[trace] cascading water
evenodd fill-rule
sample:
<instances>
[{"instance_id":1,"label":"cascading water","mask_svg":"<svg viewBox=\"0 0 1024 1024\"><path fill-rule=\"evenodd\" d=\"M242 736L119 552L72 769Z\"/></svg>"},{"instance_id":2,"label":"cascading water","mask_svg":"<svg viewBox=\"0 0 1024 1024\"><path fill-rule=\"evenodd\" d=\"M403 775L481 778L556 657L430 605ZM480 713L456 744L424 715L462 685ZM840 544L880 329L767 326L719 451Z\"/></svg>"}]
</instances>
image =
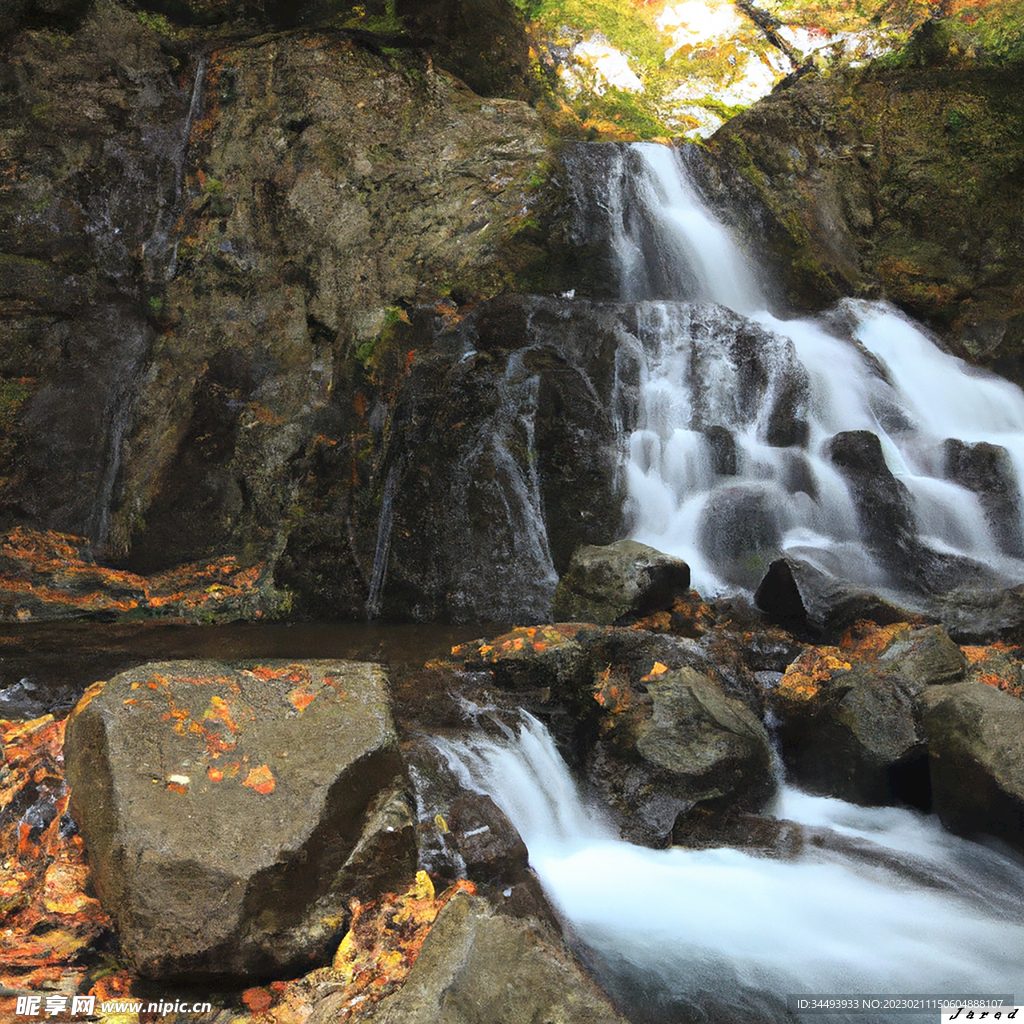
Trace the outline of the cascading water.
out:
<instances>
[{"instance_id":1,"label":"cascading water","mask_svg":"<svg viewBox=\"0 0 1024 1024\"><path fill-rule=\"evenodd\" d=\"M654 851L620 841L599 812L584 803L548 732L527 716L518 736L438 743L464 785L493 798L527 842L531 863L550 898L587 951L602 982L619 998L632 1021L700 1020L718 1024L795 1021L786 1004L787 994L978 994L1024 995L1024 865L1011 855L947 835L933 818L894 808L864 808L783 788L774 811L778 817L835 833L839 842L785 860L757 857L732 849ZM937 1010L925 1016L862 1013L821 1018L860 1022L935 1020Z\"/></svg>"},{"instance_id":2,"label":"cascading water","mask_svg":"<svg viewBox=\"0 0 1024 1024\"><path fill-rule=\"evenodd\" d=\"M922 329L883 302L847 301L818 319L783 320L772 314L755 274L725 230L703 206L675 151L664 146L640 144L619 151L606 211L619 266L622 298L637 303L638 336L645 354L637 422L628 439L627 512L634 538L689 561L695 587L706 595L756 586L769 562L784 553L848 581L905 599L967 586L1009 585L1024 579L1020 481L1024 472L1024 393L1006 381L970 369L932 344ZM832 441L839 434L881 449L895 522L871 522L870 498L859 496ZM893 531L907 538L900 548L892 539Z\"/></svg>"}]
</instances>

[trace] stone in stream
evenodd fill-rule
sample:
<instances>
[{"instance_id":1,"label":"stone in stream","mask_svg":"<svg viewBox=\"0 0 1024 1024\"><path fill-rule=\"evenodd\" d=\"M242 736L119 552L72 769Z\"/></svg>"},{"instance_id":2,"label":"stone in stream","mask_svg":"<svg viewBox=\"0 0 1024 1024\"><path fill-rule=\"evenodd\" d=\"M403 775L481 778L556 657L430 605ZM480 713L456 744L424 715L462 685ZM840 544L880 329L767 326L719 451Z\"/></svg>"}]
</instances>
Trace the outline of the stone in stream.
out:
<instances>
[{"instance_id":1,"label":"stone in stream","mask_svg":"<svg viewBox=\"0 0 1024 1024\"><path fill-rule=\"evenodd\" d=\"M923 695L923 728L927 740L935 810L946 827L960 834L980 833L993 835L1017 847L1024 848L1024 700L985 683L972 681L934 687Z\"/></svg>"},{"instance_id":2,"label":"stone in stream","mask_svg":"<svg viewBox=\"0 0 1024 1024\"><path fill-rule=\"evenodd\" d=\"M674 598L685 596L689 588L690 572L685 562L636 541L622 540L606 546L585 545L575 551L568 569L559 582L555 593L553 610L556 620L589 622L601 625L620 624L671 607Z\"/></svg>"},{"instance_id":3,"label":"stone in stream","mask_svg":"<svg viewBox=\"0 0 1024 1024\"><path fill-rule=\"evenodd\" d=\"M584 1024L625 1024L602 991L587 977L556 934L535 920L518 921L495 912L484 899L458 892L437 916L403 988L377 1005L365 1019L374 1024L527 1024L531 1022L571 1022ZM324 1024L336 1020L340 1004L325 1003L309 1024Z\"/></svg>"},{"instance_id":4,"label":"stone in stream","mask_svg":"<svg viewBox=\"0 0 1024 1024\"><path fill-rule=\"evenodd\" d=\"M67 725L65 756L72 812L85 840L96 889L105 908L115 919L122 944L141 974L152 978L202 980L279 976L306 970L327 960L343 930L350 898L369 899L408 880L415 871L416 852L410 788L392 720L385 673L378 665L316 660L295 664L280 661L229 664L209 661L152 662L90 688Z\"/></svg>"},{"instance_id":5,"label":"stone in stream","mask_svg":"<svg viewBox=\"0 0 1024 1024\"><path fill-rule=\"evenodd\" d=\"M947 478L976 493L988 524L999 547L1006 553L1015 557L1024 557L1024 539L1022 535L1019 508L1021 496L1016 474L1008 451L1005 447L987 442L969 444L953 438L944 441L945 473Z\"/></svg>"},{"instance_id":6,"label":"stone in stream","mask_svg":"<svg viewBox=\"0 0 1024 1024\"><path fill-rule=\"evenodd\" d=\"M962 679L967 668L967 658L940 627L914 628L907 622L884 627L862 622L845 634L840 647L810 647L788 667L779 684L768 690L767 701L775 719L782 757L792 780L808 790L867 805L900 802L928 808L930 797L924 736L920 726L920 702L925 689Z\"/></svg>"},{"instance_id":7,"label":"stone in stream","mask_svg":"<svg viewBox=\"0 0 1024 1024\"><path fill-rule=\"evenodd\" d=\"M714 806L727 805L739 810L759 810L775 792L771 747L767 733L755 714L741 701L727 696L718 683L692 668L669 670L661 663L636 687L610 670L599 674L594 695L604 712L599 725L600 735L586 760L587 777L617 813L624 839L658 848L668 842L677 818L698 804Z\"/></svg>"},{"instance_id":8,"label":"stone in stream","mask_svg":"<svg viewBox=\"0 0 1024 1024\"><path fill-rule=\"evenodd\" d=\"M859 589L801 559L785 556L772 562L754 593L754 602L772 621L792 630L811 633L823 638L834 637L858 620L871 620L880 624L888 624L913 618L911 613L865 590Z\"/></svg>"}]
</instances>

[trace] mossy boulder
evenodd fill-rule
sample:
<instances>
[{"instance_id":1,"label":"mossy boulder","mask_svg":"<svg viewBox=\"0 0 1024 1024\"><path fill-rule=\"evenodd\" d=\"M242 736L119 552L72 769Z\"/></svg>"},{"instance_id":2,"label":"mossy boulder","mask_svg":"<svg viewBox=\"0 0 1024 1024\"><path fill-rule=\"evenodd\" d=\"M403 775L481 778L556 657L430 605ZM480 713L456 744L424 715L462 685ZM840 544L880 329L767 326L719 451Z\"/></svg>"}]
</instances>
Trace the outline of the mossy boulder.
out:
<instances>
[{"instance_id":1,"label":"mossy boulder","mask_svg":"<svg viewBox=\"0 0 1024 1024\"><path fill-rule=\"evenodd\" d=\"M900 60L878 61L863 68L804 76L733 119L708 143L717 171L709 175L709 187L724 180L745 199L733 212L761 241L761 254L783 279L788 300L797 307L818 307L841 295L883 295L940 332L958 354L1019 380L1024 379L1024 299L1015 285L1024 271L1024 248L1016 228L1024 214L1024 102L1019 88L1021 63L989 62L964 54L955 60L917 59L927 48L924 37Z\"/></svg>"}]
</instances>

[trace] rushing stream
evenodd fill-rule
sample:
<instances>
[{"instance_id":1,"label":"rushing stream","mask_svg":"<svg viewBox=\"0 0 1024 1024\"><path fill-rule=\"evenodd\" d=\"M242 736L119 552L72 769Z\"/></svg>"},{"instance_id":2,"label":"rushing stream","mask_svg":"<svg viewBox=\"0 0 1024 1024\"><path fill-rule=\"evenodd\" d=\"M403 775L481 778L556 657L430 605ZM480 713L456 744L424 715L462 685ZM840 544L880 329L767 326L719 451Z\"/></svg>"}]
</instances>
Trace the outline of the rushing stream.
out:
<instances>
[{"instance_id":1,"label":"rushing stream","mask_svg":"<svg viewBox=\"0 0 1024 1024\"><path fill-rule=\"evenodd\" d=\"M706 594L756 586L768 562L781 551L864 587L906 594L947 591L953 587L1018 583L1024 576L1019 480L1024 472L1024 393L1004 380L973 370L937 348L921 328L886 303L850 300L818 319L783 320L771 313L756 275L742 252L702 203L674 149L647 143L620 150L603 203L619 264L622 297L638 304L639 340L645 354L638 420L627 440L628 511L634 537L688 561L696 588ZM871 528L854 488L829 457L829 440L844 431L864 431L877 436L892 482L892 508L907 508L906 523L884 522L880 531L904 529L916 546L906 565L893 558L893 545ZM941 581L929 576L922 563L942 562Z\"/></svg>"},{"instance_id":2,"label":"rushing stream","mask_svg":"<svg viewBox=\"0 0 1024 1024\"><path fill-rule=\"evenodd\" d=\"M837 834L836 848L815 848L790 859L753 856L734 849L652 851L620 841L598 808L587 806L543 725L528 717L517 735L444 743L441 747L464 784L493 798L524 837L533 868L572 932L584 944L600 978L635 1021L705 1020L719 1023L791 1020L785 997L799 993L882 995L977 993L1024 996L1024 864L1012 854L952 837L933 818L898 808L865 808L783 787L773 812L777 817ZM926 1016L856 1014L848 1019L861 1022L938 1020L934 1011ZM802 1020L845 1020L833 1015Z\"/></svg>"}]
</instances>

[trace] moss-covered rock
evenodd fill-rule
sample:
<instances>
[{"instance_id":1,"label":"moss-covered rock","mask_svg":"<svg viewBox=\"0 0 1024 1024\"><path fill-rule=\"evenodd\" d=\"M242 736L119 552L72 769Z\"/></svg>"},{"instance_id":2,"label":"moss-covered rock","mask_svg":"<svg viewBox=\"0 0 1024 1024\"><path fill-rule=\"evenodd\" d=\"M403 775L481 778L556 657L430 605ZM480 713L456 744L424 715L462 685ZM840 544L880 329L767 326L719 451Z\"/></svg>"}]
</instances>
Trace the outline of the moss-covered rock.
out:
<instances>
[{"instance_id":1,"label":"moss-covered rock","mask_svg":"<svg viewBox=\"0 0 1024 1024\"><path fill-rule=\"evenodd\" d=\"M1024 371L1024 294L1019 286L1024 267L1024 247L1016 227L1024 216L1024 103L1019 87L1021 65L950 56L927 32L919 33L903 60L825 76L808 76L733 119L710 143L721 176L748 198L740 217L757 227L765 258L775 263L795 306L820 305L841 294L883 295L939 331L959 354L1020 380Z\"/></svg>"},{"instance_id":2,"label":"moss-covered rock","mask_svg":"<svg viewBox=\"0 0 1024 1024\"><path fill-rule=\"evenodd\" d=\"M163 33L195 40L206 31L233 37L300 28L338 29L354 40L381 50L398 53L426 50L439 67L458 76L481 95L529 97L536 91L530 70L529 53L523 18L511 0L363 0L359 3L336 0L143 0L137 3L140 21Z\"/></svg>"}]
</instances>

